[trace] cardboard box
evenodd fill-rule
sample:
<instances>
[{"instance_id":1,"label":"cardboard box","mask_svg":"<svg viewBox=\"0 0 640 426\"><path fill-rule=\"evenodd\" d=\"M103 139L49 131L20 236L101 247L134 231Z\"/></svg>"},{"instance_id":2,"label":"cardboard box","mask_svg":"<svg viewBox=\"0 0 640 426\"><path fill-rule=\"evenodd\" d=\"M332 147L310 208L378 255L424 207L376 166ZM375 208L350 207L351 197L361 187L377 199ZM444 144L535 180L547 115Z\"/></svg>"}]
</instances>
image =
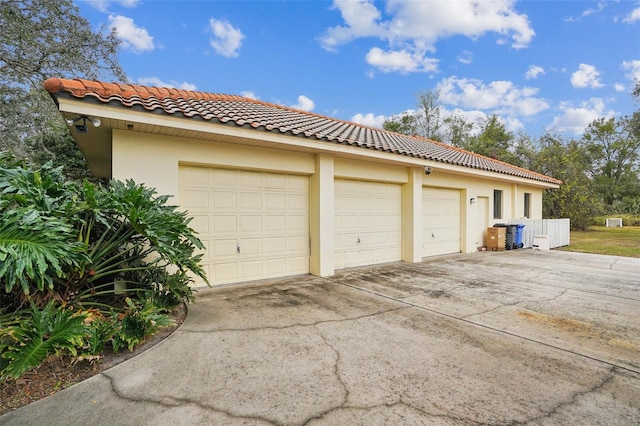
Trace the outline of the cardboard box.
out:
<instances>
[{"instance_id":1,"label":"cardboard box","mask_svg":"<svg viewBox=\"0 0 640 426\"><path fill-rule=\"evenodd\" d=\"M505 250L506 246L506 232L507 228L501 227L490 227L487 231L487 249L491 251L501 251Z\"/></svg>"}]
</instances>

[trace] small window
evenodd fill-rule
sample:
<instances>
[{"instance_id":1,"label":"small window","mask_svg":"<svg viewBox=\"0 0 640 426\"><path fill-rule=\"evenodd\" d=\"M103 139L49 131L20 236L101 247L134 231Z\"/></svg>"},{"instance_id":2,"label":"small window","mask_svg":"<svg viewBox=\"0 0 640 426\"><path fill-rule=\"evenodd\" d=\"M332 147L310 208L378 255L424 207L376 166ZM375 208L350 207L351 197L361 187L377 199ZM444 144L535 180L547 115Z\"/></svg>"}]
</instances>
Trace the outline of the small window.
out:
<instances>
[{"instance_id":1,"label":"small window","mask_svg":"<svg viewBox=\"0 0 640 426\"><path fill-rule=\"evenodd\" d=\"M530 218L530 210L531 194L529 193L524 193L524 217L526 218Z\"/></svg>"},{"instance_id":2,"label":"small window","mask_svg":"<svg viewBox=\"0 0 640 426\"><path fill-rule=\"evenodd\" d=\"M503 191L501 190L494 190L493 195L493 217L494 219L498 219L502 218L502 197Z\"/></svg>"}]
</instances>

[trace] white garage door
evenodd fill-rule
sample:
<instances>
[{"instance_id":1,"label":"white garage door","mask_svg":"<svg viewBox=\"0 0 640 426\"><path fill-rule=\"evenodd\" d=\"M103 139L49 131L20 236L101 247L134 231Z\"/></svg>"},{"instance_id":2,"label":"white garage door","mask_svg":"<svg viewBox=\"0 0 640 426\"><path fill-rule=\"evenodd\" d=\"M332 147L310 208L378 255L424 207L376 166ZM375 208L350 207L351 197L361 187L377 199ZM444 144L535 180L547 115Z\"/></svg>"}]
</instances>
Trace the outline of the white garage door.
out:
<instances>
[{"instance_id":1,"label":"white garage door","mask_svg":"<svg viewBox=\"0 0 640 426\"><path fill-rule=\"evenodd\" d=\"M180 204L194 218L191 224L206 247L203 262L211 284L218 284L309 273L308 178L303 176L235 170L182 166L180 170Z\"/></svg>"},{"instance_id":2,"label":"white garage door","mask_svg":"<svg viewBox=\"0 0 640 426\"><path fill-rule=\"evenodd\" d=\"M348 180L336 179L335 184L335 256L334 265L336 269L401 260L401 186L396 184Z\"/></svg>"},{"instance_id":3,"label":"white garage door","mask_svg":"<svg viewBox=\"0 0 640 426\"><path fill-rule=\"evenodd\" d=\"M423 248L422 257L460 252L460 240L461 236L460 227L461 220L460 207L460 190L424 187L422 196L423 214L423 239L422 237Z\"/></svg>"}]
</instances>

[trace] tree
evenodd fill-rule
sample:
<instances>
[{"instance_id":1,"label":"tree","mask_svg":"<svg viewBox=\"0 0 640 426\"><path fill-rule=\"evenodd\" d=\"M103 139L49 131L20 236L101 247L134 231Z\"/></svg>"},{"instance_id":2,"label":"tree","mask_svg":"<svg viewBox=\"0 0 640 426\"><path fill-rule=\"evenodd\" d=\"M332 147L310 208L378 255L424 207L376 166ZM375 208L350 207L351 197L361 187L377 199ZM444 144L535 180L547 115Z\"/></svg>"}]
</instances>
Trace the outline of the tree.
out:
<instances>
[{"instance_id":1,"label":"tree","mask_svg":"<svg viewBox=\"0 0 640 426\"><path fill-rule=\"evenodd\" d=\"M412 112L405 112L398 117L394 117L384 122L383 127L386 130L392 131L412 136L421 136L433 140L442 141L442 136L440 132L441 123L440 119L439 90L429 90L419 93L416 97L416 105L418 109Z\"/></svg>"},{"instance_id":2,"label":"tree","mask_svg":"<svg viewBox=\"0 0 640 426\"><path fill-rule=\"evenodd\" d=\"M469 145L472 138L473 138L474 124L468 121L459 113L453 113L444 120L444 124L445 130L443 134L446 142L454 146L462 148Z\"/></svg>"},{"instance_id":3,"label":"tree","mask_svg":"<svg viewBox=\"0 0 640 426\"><path fill-rule=\"evenodd\" d=\"M417 128L416 119L415 115L407 113L403 113L400 117L395 117L391 119L387 120L383 123L383 128L386 130L402 134L413 136L418 134Z\"/></svg>"},{"instance_id":4,"label":"tree","mask_svg":"<svg viewBox=\"0 0 640 426\"><path fill-rule=\"evenodd\" d=\"M115 31L105 32L102 28L94 33L89 22L79 15L79 10L72 0L3 0L0 4L0 90L0 151L6 151L20 158L31 158L36 152L43 153L50 159L56 156L45 143L53 140L70 143L70 139L62 137L68 133L57 110L42 85L47 78L55 76L71 78L116 78L126 82L126 77L117 60L118 42Z\"/></svg>"},{"instance_id":5,"label":"tree","mask_svg":"<svg viewBox=\"0 0 640 426\"><path fill-rule=\"evenodd\" d=\"M588 166L588 155L583 146L573 140L566 142L547 134L541 137L538 142L539 150L536 157L533 170L543 174L555 177L563 182L559 189L545 191L543 199L543 218L570 218L571 228L578 230L586 229L589 224L589 219L596 216L602 212L602 205L593 189L593 181L584 173Z\"/></svg>"},{"instance_id":6,"label":"tree","mask_svg":"<svg viewBox=\"0 0 640 426\"><path fill-rule=\"evenodd\" d=\"M507 130L504 123L497 115L493 114L492 116L486 118L480 125L480 132L477 136L470 138L467 145L461 147L476 153L513 164L517 162L517 158L511 147L515 136Z\"/></svg>"},{"instance_id":7,"label":"tree","mask_svg":"<svg viewBox=\"0 0 640 426\"><path fill-rule=\"evenodd\" d=\"M440 133L440 128L441 124L440 119L440 111L441 107L439 103L439 90L434 89L422 92L417 95L417 105L419 109L418 119L417 120L420 134L425 137L432 140L441 141L442 137Z\"/></svg>"},{"instance_id":8,"label":"tree","mask_svg":"<svg viewBox=\"0 0 640 426\"><path fill-rule=\"evenodd\" d=\"M601 196L606 205L610 207L628 197L635 197L640 196L640 182L638 178L638 161L640 157L640 112L636 112L633 116L623 117L617 120L613 118L600 118L593 121L587 128L582 138L582 142L589 155L588 171L593 179L596 192Z\"/></svg>"}]
</instances>

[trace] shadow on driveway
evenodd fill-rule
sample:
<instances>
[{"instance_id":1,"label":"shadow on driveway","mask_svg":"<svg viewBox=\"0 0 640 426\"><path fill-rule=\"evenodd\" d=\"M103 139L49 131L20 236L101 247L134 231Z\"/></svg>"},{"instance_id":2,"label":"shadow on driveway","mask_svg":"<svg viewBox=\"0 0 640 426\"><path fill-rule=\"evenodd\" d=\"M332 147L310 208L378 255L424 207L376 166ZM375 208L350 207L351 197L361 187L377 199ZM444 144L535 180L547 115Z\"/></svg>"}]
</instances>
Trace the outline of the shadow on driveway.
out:
<instances>
[{"instance_id":1,"label":"shadow on driveway","mask_svg":"<svg viewBox=\"0 0 640 426\"><path fill-rule=\"evenodd\" d=\"M559 252L520 251L480 253L428 260L418 264L395 264L341 271L331 278L299 277L249 285L201 290L183 325L165 341L138 356L72 388L0 417L2 425L33 424L128 424L132 425L197 424L295 425L314 424L445 424L640 424L640 288L640 260Z\"/></svg>"}]
</instances>

